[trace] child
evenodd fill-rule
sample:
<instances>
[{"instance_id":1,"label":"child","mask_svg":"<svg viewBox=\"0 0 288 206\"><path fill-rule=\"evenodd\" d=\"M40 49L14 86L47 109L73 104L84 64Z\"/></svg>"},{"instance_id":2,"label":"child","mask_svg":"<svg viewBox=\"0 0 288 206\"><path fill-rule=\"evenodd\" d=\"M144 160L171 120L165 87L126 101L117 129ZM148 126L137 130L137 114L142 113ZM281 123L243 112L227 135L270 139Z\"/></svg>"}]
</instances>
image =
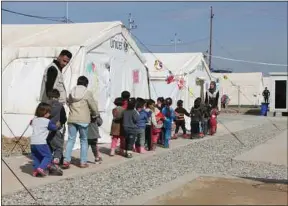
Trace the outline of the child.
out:
<instances>
[{"instance_id":1,"label":"child","mask_svg":"<svg viewBox=\"0 0 288 206\"><path fill-rule=\"evenodd\" d=\"M203 132L204 136L206 136L208 132L209 127L210 111L210 106L206 104L207 105L201 104L203 115L203 123L202 121Z\"/></svg>"},{"instance_id":2,"label":"child","mask_svg":"<svg viewBox=\"0 0 288 206\"><path fill-rule=\"evenodd\" d=\"M184 115L188 116L189 118L190 116L190 114L185 110L187 109L183 108L183 102L182 100L178 100L177 103L177 108L175 109L176 117L176 127L174 137L173 139L177 139L177 135L180 127L182 128L183 133L183 137L186 138L187 138L186 132L185 121Z\"/></svg>"},{"instance_id":3,"label":"child","mask_svg":"<svg viewBox=\"0 0 288 206\"><path fill-rule=\"evenodd\" d=\"M146 102L146 106L145 104L145 110L148 116L148 122L146 123L145 136L145 149L148 151L152 150L151 149L152 130L151 119L152 112L151 107L149 104L152 102L150 101L152 100L148 99L144 101ZM153 100L152 101L155 103Z\"/></svg>"},{"instance_id":4,"label":"child","mask_svg":"<svg viewBox=\"0 0 288 206\"><path fill-rule=\"evenodd\" d=\"M60 122L60 126L58 130L50 132L47 139L47 142L50 148L53 155L53 164L58 165L63 163L63 152L64 142L65 124L67 120L66 114L65 110L63 106L64 105L59 102L60 94L60 93L57 89L53 89L52 91L48 93L48 98L50 99L46 102L51 106L51 118L50 116L51 121L55 124L59 121Z\"/></svg>"},{"instance_id":5,"label":"child","mask_svg":"<svg viewBox=\"0 0 288 206\"><path fill-rule=\"evenodd\" d=\"M136 101L134 98L130 98L128 101L127 110L124 111L123 116L123 126L125 134L126 153L126 157L128 158L132 158L132 154L133 148L137 134L139 134L139 129L137 124L139 121L139 114L137 110L135 109Z\"/></svg>"},{"instance_id":6,"label":"child","mask_svg":"<svg viewBox=\"0 0 288 206\"><path fill-rule=\"evenodd\" d=\"M203 116L201 108L201 98L196 98L196 100L194 102L194 107L191 108L190 116L191 118L191 139L192 139L196 136L200 137L201 139L204 135L202 129L202 125L201 125L203 120Z\"/></svg>"},{"instance_id":7,"label":"child","mask_svg":"<svg viewBox=\"0 0 288 206\"><path fill-rule=\"evenodd\" d=\"M209 122L210 131L210 135L214 135L216 133L217 127L217 118L218 112L217 108L213 108L211 111L211 116Z\"/></svg>"},{"instance_id":8,"label":"child","mask_svg":"<svg viewBox=\"0 0 288 206\"><path fill-rule=\"evenodd\" d=\"M113 119L112 122L110 135L112 136L111 148L110 152L110 156L114 156L115 154L115 150L117 146L118 139L120 139L120 152L123 156L124 155L125 145L125 141L124 136L121 136L121 131L124 128L120 129L123 125L123 116L124 108L122 107L123 103L123 99L120 97L116 98L115 97L114 103L116 107L112 110Z\"/></svg>"},{"instance_id":9,"label":"child","mask_svg":"<svg viewBox=\"0 0 288 206\"><path fill-rule=\"evenodd\" d=\"M157 100L157 104L156 106L159 111L162 112L162 111L165 106L165 101L164 97L158 97ZM162 145L164 144L165 128L163 127L162 126L160 138L158 140L158 144Z\"/></svg>"},{"instance_id":10,"label":"child","mask_svg":"<svg viewBox=\"0 0 288 206\"><path fill-rule=\"evenodd\" d=\"M163 114L165 118L164 123L165 132L164 137L164 148L169 148L169 142L171 137L172 127L173 120L175 119L175 115L174 111L171 107L172 103L172 99L171 98L167 98L166 100L165 98L165 106L162 111L162 115Z\"/></svg>"},{"instance_id":11,"label":"child","mask_svg":"<svg viewBox=\"0 0 288 206\"><path fill-rule=\"evenodd\" d=\"M144 108L145 104L146 104L145 100L141 98L137 98L136 109L137 110L139 114L139 118L137 123L138 129L139 127L139 132L137 135L135 143L135 148L136 152L141 153L145 153L144 144L145 146L145 137L146 127L146 123L148 123L148 118L149 118L147 113Z\"/></svg>"},{"instance_id":12,"label":"child","mask_svg":"<svg viewBox=\"0 0 288 206\"><path fill-rule=\"evenodd\" d=\"M126 148L125 139L126 139L125 136L122 122L121 121L120 134L120 138L123 144L121 145L120 143L120 154L124 156L126 155L125 146ZM124 91L121 93L121 97L123 100L123 104L122 106L124 110L126 110L128 106L128 101L130 97L130 92L126 91Z\"/></svg>"},{"instance_id":13,"label":"child","mask_svg":"<svg viewBox=\"0 0 288 206\"><path fill-rule=\"evenodd\" d=\"M147 107L152 111L151 118L151 128L152 130L151 143L149 146L149 150L155 151L157 142L161 134L161 129L163 126L164 115L163 115L157 107L155 107L155 103L153 100L149 100L147 103Z\"/></svg>"},{"instance_id":14,"label":"child","mask_svg":"<svg viewBox=\"0 0 288 206\"><path fill-rule=\"evenodd\" d=\"M99 132L99 128L103 123L103 121L100 115L100 114L97 116L91 116L91 121L88 127L88 147L91 146L91 149L94 155L95 159L95 163L97 163L101 164L102 162L102 158L100 155L98 144L98 139L102 137L100 136Z\"/></svg>"},{"instance_id":15,"label":"child","mask_svg":"<svg viewBox=\"0 0 288 206\"><path fill-rule=\"evenodd\" d=\"M33 176L35 177L39 175L43 177L48 175L47 171L51 164L52 158L51 150L50 149L47 143L47 138L50 130L51 131L57 131L57 130L60 125L60 123L54 124L51 120L47 119L50 117L51 111L51 107L49 104L45 103L40 103L37 108L35 114L35 118L31 121L31 125L33 129L33 132L30 138L30 143L31 153L33 161Z\"/></svg>"}]
</instances>

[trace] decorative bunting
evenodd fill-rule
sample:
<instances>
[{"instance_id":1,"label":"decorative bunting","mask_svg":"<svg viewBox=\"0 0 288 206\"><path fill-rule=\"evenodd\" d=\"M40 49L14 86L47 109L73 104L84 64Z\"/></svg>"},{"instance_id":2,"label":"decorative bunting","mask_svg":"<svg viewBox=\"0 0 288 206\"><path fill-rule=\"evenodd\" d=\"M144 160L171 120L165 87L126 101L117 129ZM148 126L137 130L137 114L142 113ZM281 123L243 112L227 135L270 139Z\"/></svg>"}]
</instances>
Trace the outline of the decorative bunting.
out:
<instances>
[{"instance_id":1,"label":"decorative bunting","mask_svg":"<svg viewBox=\"0 0 288 206\"><path fill-rule=\"evenodd\" d=\"M189 91L189 95L192 96L193 96L193 88L189 88L188 91Z\"/></svg>"},{"instance_id":2,"label":"decorative bunting","mask_svg":"<svg viewBox=\"0 0 288 206\"><path fill-rule=\"evenodd\" d=\"M180 91L181 90L184 88L185 82L184 78L182 76L179 80L178 78L177 85Z\"/></svg>"},{"instance_id":3,"label":"decorative bunting","mask_svg":"<svg viewBox=\"0 0 288 206\"><path fill-rule=\"evenodd\" d=\"M175 77L170 70L169 72L168 70L168 75L165 81L168 83L166 84L169 84L175 81Z\"/></svg>"},{"instance_id":4,"label":"decorative bunting","mask_svg":"<svg viewBox=\"0 0 288 206\"><path fill-rule=\"evenodd\" d=\"M156 70L162 70L163 69L163 65L161 61L159 60L155 60L154 66Z\"/></svg>"}]
</instances>

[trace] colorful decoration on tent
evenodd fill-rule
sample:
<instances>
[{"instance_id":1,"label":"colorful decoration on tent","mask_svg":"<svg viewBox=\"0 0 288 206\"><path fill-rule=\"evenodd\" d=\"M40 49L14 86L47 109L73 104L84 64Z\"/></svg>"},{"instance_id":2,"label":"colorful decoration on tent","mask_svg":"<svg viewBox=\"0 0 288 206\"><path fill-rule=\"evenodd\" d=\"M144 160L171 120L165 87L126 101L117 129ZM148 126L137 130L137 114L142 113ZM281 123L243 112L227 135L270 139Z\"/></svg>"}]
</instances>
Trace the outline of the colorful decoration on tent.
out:
<instances>
[{"instance_id":1,"label":"colorful decoration on tent","mask_svg":"<svg viewBox=\"0 0 288 206\"><path fill-rule=\"evenodd\" d=\"M163 69L163 65L161 61L159 60L155 60L154 66L156 70L162 70Z\"/></svg>"},{"instance_id":2,"label":"colorful decoration on tent","mask_svg":"<svg viewBox=\"0 0 288 206\"><path fill-rule=\"evenodd\" d=\"M139 70L133 70L133 84L138 84L139 82Z\"/></svg>"},{"instance_id":3,"label":"colorful decoration on tent","mask_svg":"<svg viewBox=\"0 0 288 206\"><path fill-rule=\"evenodd\" d=\"M183 89L185 85L185 81L183 77L182 77L178 79L177 84L179 90L182 90Z\"/></svg>"},{"instance_id":4,"label":"colorful decoration on tent","mask_svg":"<svg viewBox=\"0 0 288 206\"><path fill-rule=\"evenodd\" d=\"M91 63L87 65L86 69L87 73L90 73L88 74L93 73L96 71L96 66L92 61Z\"/></svg>"},{"instance_id":5,"label":"colorful decoration on tent","mask_svg":"<svg viewBox=\"0 0 288 206\"><path fill-rule=\"evenodd\" d=\"M225 75L223 76L224 80L227 80L229 78L227 77L229 76Z\"/></svg>"},{"instance_id":6,"label":"colorful decoration on tent","mask_svg":"<svg viewBox=\"0 0 288 206\"><path fill-rule=\"evenodd\" d=\"M173 72L169 71L168 75L165 81L168 83L166 84L169 84L175 81L175 76L171 73Z\"/></svg>"},{"instance_id":7,"label":"colorful decoration on tent","mask_svg":"<svg viewBox=\"0 0 288 206\"><path fill-rule=\"evenodd\" d=\"M190 88L188 89L189 93L190 96L194 96L193 93L193 88Z\"/></svg>"}]
</instances>

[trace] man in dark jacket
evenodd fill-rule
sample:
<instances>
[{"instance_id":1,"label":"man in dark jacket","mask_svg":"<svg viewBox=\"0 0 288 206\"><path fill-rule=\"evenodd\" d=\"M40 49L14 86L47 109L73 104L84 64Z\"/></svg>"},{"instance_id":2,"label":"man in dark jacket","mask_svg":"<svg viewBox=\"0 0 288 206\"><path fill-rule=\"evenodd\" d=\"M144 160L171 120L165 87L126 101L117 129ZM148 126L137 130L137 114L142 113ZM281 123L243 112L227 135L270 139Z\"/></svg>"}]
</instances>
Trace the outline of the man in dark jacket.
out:
<instances>
[{"instance_id":1,"label":"man in dark jacket","mask_svg":"<svg viewBox=\"0 0 288 206\"><path fill-rule=\"evenodd\" d=\"M57 89L58 90L60 94L59 101L64 104L66 103L67 93L66 94L66 89L64 83L64 79L62 73L63 68L69 63L72 57L72 53L67 50L62 50L60 54L56 60L55 60L45 69L42 81L41 89L40 94L40 101L45 102L48 100L48 93L52 91L53 89Z\"/></svg>"},{"instance_id":2,"label":"man in dark jacket","mask_svg":"<svg viewBox=\"0 0 288 206\"><path fill-rule=\"evenodd\" d=\"M270 92L267 88L266 86L265 89L262 94L264 98L265 103L268 103L269 102Z\"/></svg>"}]
</instances>

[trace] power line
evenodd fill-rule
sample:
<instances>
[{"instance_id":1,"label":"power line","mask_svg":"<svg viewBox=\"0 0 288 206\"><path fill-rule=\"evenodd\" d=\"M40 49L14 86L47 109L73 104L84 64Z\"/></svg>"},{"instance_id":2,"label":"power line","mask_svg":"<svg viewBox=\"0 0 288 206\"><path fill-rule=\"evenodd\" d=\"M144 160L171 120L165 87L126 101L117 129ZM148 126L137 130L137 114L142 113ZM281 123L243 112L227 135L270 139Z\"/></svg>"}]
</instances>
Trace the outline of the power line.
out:
<instances>
[{"instance_id":1,"label":"power line","mask_svg":"<svg viewBox=\"0 0 288 206\"><path fill-rule=\"evenodd\" d=\"M59 22L65 22L65 19L67 18L63 17L46 17L34 15L27 14L14 11L6 9L4 9L2 8L1 10L6 12L14 14L28 17L32 18L36 18L39 19L52 21ZM60 20L61 19L63 20Z\"/></svg>"},{"instance_id":2,"label":"power line","mask_svg":"<svg viewBox=\"0 0 288 206\"><path fill-rule=\"evenodd\" d=\"M276 66L287 67L288 65L282 64L267 63L263 62L259 62L251 61L241 60L228 58L219 56L215 56L211 55L213 58L216 58L226 60L240 62L255 64L266 65L272 66ZM207 54L209 57L210 55Z\"/></svg>"},{"instance_id":3,"label":"power line","mask_svg":"<svg viewBox=\"0 0 288 206\"><path fill-rule=\"evenodd\" d=\"M203 38L196 40L188 42L183 42L177 43L177 46L184 46L194 44L198 42L200 42L208 39L208 37L204 37L206 38ZM172 47L174 45L168 44L146 44L147 46L160 47L166 47L164 46L168 47Z\"/></svg>"}]
</instances>

